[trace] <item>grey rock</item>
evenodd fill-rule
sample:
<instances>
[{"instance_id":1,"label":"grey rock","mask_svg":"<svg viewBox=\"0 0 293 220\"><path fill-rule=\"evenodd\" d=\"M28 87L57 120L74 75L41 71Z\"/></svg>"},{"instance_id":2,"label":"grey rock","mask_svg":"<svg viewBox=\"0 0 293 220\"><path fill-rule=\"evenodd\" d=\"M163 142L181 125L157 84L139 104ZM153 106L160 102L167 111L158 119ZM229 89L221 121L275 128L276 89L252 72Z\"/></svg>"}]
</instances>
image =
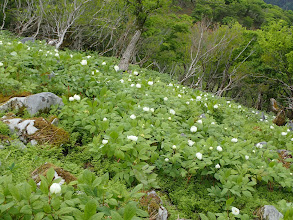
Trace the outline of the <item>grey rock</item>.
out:
<instances>
[{"instance_id":1,"label":"grey rock","mask_svg":"<svg viewBox=\"0 0 293 220\"><path fill-rule=\"evenodd\" d=\"M168 212L166 208L162 206L161 205L158 211L158 214L156 218L156 220L167 220L168 216Z\"/></svg>"},{"instance_id":2,"label":"grey rock","mask_svg":"<svg viewBox=\"0 0 293 220\"><path fill-rule=\"evenodd\" d=\"M29 41L34 43L35 42L35 38L33 37L27 37L20 40L20 42L24 44L25 43Z\"/></svg>"},{"instance_id":3,"label":"grey rock","mask_svg":"<svg viewBox=\"0 0 293 220\"><path fill-rule=\"evenodd\" d=\"M206 118L205 114L201 114L200 117L201 118L207 119Z\"/></svg>"},{"instance_id":4,"label":"grey rock","mask_svg":"<svg viewBox=\"0 0 293 220\"><path fill-rule=\"evenodd\" d=\"M30 142L32 146L34 146L38 144L39 143L35 140L31 140Z\"/></svg>"},{"instance_id":5,"label":"grey rock","mask_svg":"<svg viewBox=\"0 0 293 220\"><path fill-rule=\"evenodd\" d=\"M270 220L280 220L278 219L283 218L283 214L278 211L274 206L270 205L265 205L262 209L263 216L262 217L263 219Z\"/></svg>"},{"instance_id":6,"label":"grey rock","mask_svg":"<svg viewBox=\"0 0 293 220\"><path fill-rule=\"evenodd\" d=\"M0 144L0 149L4 149L6 147L4 145Z\"/></svg>"},{"instance_id":7,"label":"grey rock","mask_svg":"<svg viewBox=\"0 0 293 220\"><path fill-rule=\"evenodd\" d=\"M49 79L51 79L57 75L55 74L53 70L49 75Z\"/></svg>"},{"instance_id":8,"label":"grey rock","mask_svg":"<svg viewBox=\"0 0 293 220\"><path fill-rule=\"evenodd\" d=\"M291 121L287 123L287 127L288 127L290 131L293 131L293 121L292 123Z\"/></svg>"},{"instance_id":9,"label":"grey rock","mask_svg":"<svg viewBox=\"0 0 293 220\"><path fill-rule=\"evenodd\" d=\"M10 145L14 146L22 150L26 148L26 145L22 142L19 140L15 140L11 142Z\"/></svg>"},{"instance_id":10,"label":"grey rock","mask_svg":"<svg viewBox=\"0 0 293 220\"><path fill-rule=\"evenodd\" d=\"M19 118L16 118L12 119L7 119L3 120L8 126L11 132L14 133L15 133L19 136L25 136L26 134L31 135L35 133L38 129L35 127L34 126L34 120L23 120Z\"/></svg>"},{"instance_id":11,"label":"grey rock","mask_svg":"<svg viewBox=\"0 0 293 220\"><path fill-rule=\"evenodd\" d=\"M2 105L0 107L0 111L6 111L14 109L18 110L19 109L25 107L30 114L34 115L41 112L48 112L53 104L54 105L62 106L64 105L61 98L50 92L44 92L24 97L15 97L11 99Z\"/></svg>"}]
</instances>

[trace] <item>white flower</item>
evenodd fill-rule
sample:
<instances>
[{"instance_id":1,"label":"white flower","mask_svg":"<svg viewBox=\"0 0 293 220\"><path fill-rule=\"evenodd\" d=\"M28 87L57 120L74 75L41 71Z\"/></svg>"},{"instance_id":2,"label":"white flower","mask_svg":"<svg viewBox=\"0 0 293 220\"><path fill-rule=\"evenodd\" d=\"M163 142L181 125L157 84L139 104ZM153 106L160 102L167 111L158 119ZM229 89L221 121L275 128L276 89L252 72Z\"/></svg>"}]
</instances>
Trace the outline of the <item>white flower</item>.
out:
<instances>
[{"instance_id":1,"label":"white flower","mask_svg":"<svg viewBox=\"0 0 293 220\"><path fill-rule=\"evenodd\" d=\"M287 134L287 132L282 132L281 134L282 136L286 136Z\"/></svg>"},{"instance_id":2,"label":"white flower","mask_svg":"<svg viewBox=\"0 0 293 220\"><path fill-rule=\"evenodd\" d=\"M99 71L99 70L95 70L97 74Z\"/></svg>"},{"instance_id":3,"label":"white flower","mask_svg":"<svg viewBox=\"0 0 293 220\"><path fill-rule=\"evenodd\" d=\"M17 52L14 51L10 53L10 55L15 56L17 55Z\"/></svg>"},{"instance_id":4,"label":"white flower","mask_svg":"<svg viewBox=\"0 0 293 220\"><path fill-rule=\"evenodd\" d=\"M55 53L55 56L58 57L59 57L59 53ZM29 50L29 49L28 48L28 50Z\"/></svg>"},{"instance_id":5,"label":"white flower","mask_svg":"<svg viewBox=\"0 0 293 220\"><path fill-rule=\"evenodd\" d=\"M256 146L258 148L262 148L263 146L263 144L259 143L257 143Z\"/></svg>"},{"instance_id":6,"label":"white flower","mask_svg":"<svg viewBox=\"0 0 293 220\"><path fill-rule=\"evenodd\" d=\"M179 93L178 96L179 98L182 97Z\"/></svg>"},{"instance_id":7,"label":"white flower","mask_svg":"<svg viewBox=\"0 0 293 220\"><path fill-rule=\"evenodd\" d=\"M189 100L194 101L194 99L192 98Z\"/></svg>"},{"instance_id":8,"label":"white flower","mask_svg":"<svg viewBox=\"0 0 293 220\"><path fill-rule=\"evenodd\" d=\"M190 147L194 145L195 142L191 141L193 140L188 140L188 144Z\"/></svg>"},{"instance_id":9,"label":"white flower","mask_svg":"<svg viewBox=\"0 0 293 220\"><path fill-rule=\"evenodd\" d=\"M137 73L139 72L135 71L132 73L137 76L139 74Z\"/></svg>"},{"instance_id":10,"label":"white flower","mask_svg":"<svg viewBox=\"0 0 293 220\"><path fill-rule=\"evenodd\" d=\"M164 101L167 101L169 99L166 97L164 97Z\"/></svg>"},{"instance_id":11,"label":"white flower","mask_svg":"<svg viewBox=\"0 0 293 220\"><path fill-rule=\"evenodd\" d=\"M130 117L132 119L136 119L136 117L133 113Z\"/></svg>"},{"instance_id":12,"label":"white flower","mask_svg":"<svg viewBox=\"0 0 293 220\"><path fill-rule=\"evenodd\" d=\"M227 104L230 104L230 101L227 101Z\"/></svg>"},{"instance_id":13,"label":"white flower","mask_svg":"<svg viewBox=\"0 0 293 220\"><path fill-rule=\"evenodd\" d=\"M114 68L116 72L119 71L119 66L115 65Z\"/></svg>"},{"instance_id":14,"label":"white flower","mask_svg":"<svg viewBox=\"0 0 293 220\"><path fill-rule=\"evenodd\" d=\"M173 149L175 150L177 148L176 145L173 145L172 148Z\"/></svg>"},{"instance_id":15,"label":"white flower","mask_svg":"<svg viewBox=\"0 0 293 220\"><path fill-rule=\"evenodd\" d=\"M3 66L4 65L1 61L0 64L0 66Z\"/></svg>"},{"instance_id":16,"label":"white flower","mask_svg":"<svg viewBox=\"0 0 293 220\"><path fill-rule=\"evenodd\" d=\"M202 160L202 155L199 151L197 154L196 152L196 157L200 160Z\"/></svg>"},{"instance_id":17,"label":"white flower","mask_svg":"<svg viewBox=\"0 0 293 220\"><path fill-rule=\"evenodd\" d=\"M169 113L175 115L175 112L172 108L171 110L170 108Z\"/></svg>"},{"instance_id":18,"label":"white flower","mask_svg":"<svg viewBox=\"0 0 293 220\"><path fill-rule=\"evenodd\" d=\"M213 147L209 147L210 150L213 150Z\"/></svg>"},{"instance_id":19,"label":"white flower","mask_svg":"<svg viewBox=\"0 0 293 220\"><path fill-rule=\"evenodd\" d=\"M232 137L231 142L236 143L238 142L238 139L237 138L233 138Z\"/></svg>"},{"instance_id":20,"label":"white flower","mask_svg":"<svg viewBox=\"0 0 293 220\"><path fill-rule=\"evenodd\" d=\"M136 136L131 135L126 137L128 138L128 139L133 141L137 141L138 139L138 137Z\"/></svg>"},{"instance_id":21,"label":"white flower","mask_svg":"<svg viewBox=\"0 0 293 220\"><path fill-rule=\"evenodd\" d=\"M104 145L108 143L108 140L104 139L102 140L102 144L104 144Z\"/></svg>"},{"instance_id":22,"label":"white flower","mask_svg":"<svg viewBox=\"0 0 293 220\"><path fill-rule=\"evenodd\" d=\"M271 124L270 129L274 129L274 125L273 127Z\"/></svg>"},{"instance_id":23,"label":"white flower","mask_svg":"<svg viewBox=\"0 0 293 220\"><path fill-rule=\"evenodd\" d=\"M148 107L143 107L143 111L149 111L151 109Z\"/></svg>"},{"instance_id":24,"label":"white flower","mask_svg":"<svg viewBox=\"0 0 293 220\"><path fill-rule=\"evenodd\" d=\"M131 87L134 87L136 85L132 84L131 83Z\"/></svg>"},{"instance_id":25,"label":"white flower","mask_svg":"<svg viewBox=\"0 0 293 220\"><path fill-rule=\"evenodd\" d=\"M241 105L238 105L238 109L242 108L241 107Z\"/></svg>"},{"instance_id":26,"label":"white flower","mask_svg":"<svg viewBox=\"0 0 293 220\"><path fill-rule=\"evenodd\" d=\"M291 138L291 141L293 141L293 138Z\"/></svg>"},{"instance_id":27,"label":"white flower","mask_svg":"<svg viewBox=\"0 0 293 220\"><path fill-rule=\"evenodd\" d=\"M132 81L130 78L128 80L129 82Z\"/></svg>"},{"instance_id":28,"label":"white flower","mask_svg":"<svg viewBox=\"0 0 293 220\"><path fill-rule=\"evenodd\" d=\"M153 112L154 112L154 108L150 108L150 111Z\"/></svg>"},{"instance_id":29,"label":"white flower","mask_svg":"<svg viewBox=\"0 0 293 220\"><path fill-rule=\"evenodd\" d=\"M119 82L124 83L124 80L122 79L119 80L121 81Z\"/></svg>"},{"instance_id":30,"label":"white flower","mask_svg":"<svg viewBox=\"0 0 293 220\"><path fill-rule=\"evenodd\" d=\"M167 158L165 158L165 162L168 162L170 160Z\"/></svg>"},{"instance_id":31,"label":"white flower","mask_svg":"<svg viewBox=\"0 0 293 220\"><path fill-rule=\"evenodd\" d=\"M0 45L4 44L2 43L4 42L0 41Z\"/></svg>"},{"instance_id":32,"label":"white flower","mask_svg":"<svg viewBox=\"0 0 293 220\"><path fill-rule=\"evenodd\" d=\"M171 120L171 117L168 117L168 120Z\"/></svg>"},{"instance_id":33,"label":"white flower","mask_svg":"<svg viewBox=\"0 0 293 220\"><path fill-rule=\"evenodd\" d=\"M61 192L61 186L57 183L53 183L50 187L50 193L53 194L57 194Z\"/></svg>"},{"instance_id":34,"label":"white flower","mask_svg":"<svg viewBox=\"0 0 293 220\"><path fill-rule=\"evenodd\" d=\"M70 57L73 58L73 56L74 55L70 54Z\"/></svg>"},{"instance_id":35,"label":"white flower","mask_svg":"<svg viewBox=\"0 0 293 220\"><path fill-rule=\"evenodd\" d=\"M191 132L196 132L197 131L197 127L196 126L192 126L190 129Z\"/></svg>"},{"instance_id":36,"label":"white flower","mask_svg":"<svg viewBox=\"0 0 293 220\"><path fill-rule=\"evenodd\" d=\"M92 57L89 55L85 57L89 58L88 59Z\"/></svg>"},{"instance_id":37,"label":"white flower","mask_svg":"<svg viewBox=\"0 0 293 220\"><path fill-rule=\"evenodd\" d=\"M137 89L138 88L141 88L141 84L136 84Z\"/></svg>"},{"instance_id":38,"label":"white flower","mask_svg":"<svg viewBox=\"0 0 293 220\"><path fill-rule=\"evenodd\" d=\"M203 104L205 105L203 106L208 107L206 103Z\"/></svg>"},{"instance_id":39,"label":"white flower","mask_svg":"<svg viewBox=\"0 0 293 220\"><path fill-rule=\"evenodd\" d=\"M215 122L211 122L212 125L215 125Z\"/></svg>"},{"instance_id":40,"label":"white flower","mask_svg":"<svg viewBox=\"0 0 293 220\"><path fill-rule=\"evenodd\" d=\"M191 103L187 101L186 104L189 105Z\"/></svg>"},{"instance_id":41,"label":"white flower","mask_svg":"<svg viewBox=\"0 0 293 220\"><path fill-rule=\"evenodd\" d=\"M249 158L248 154L247 156L246 154L245 159L248 160Z\"/></svg>"},{"instance_id":42,"label":"white flower","mask_svg":"<svg viewBox=\"0 0 293 220\"><path fill-rule=\"evenodd\" d=\"M257 151L253 150L251 151L254 153Z\"/></svg>"},{"instance_id":43,"label":"white flower","mask_svg":"<svg viewBox=\"0 0 293 220\"><path fill-rule=\"evenodd\" d=\"M168 86L172 87L174 85L171 83L170 82Z\"/></svg>"},{"instance_id":44,"label":"white flower","mask_svg":"<svg viewBox=\"0 0 293 220\"><path fill-rule=\"evenodd\" d=\"M216 104L213 106L216 110L218 107L218 105Z\"/></svg>"},{"instance_id":45,"label":"white flower","mask_svg":"<svg viewBox=\"0 0 293 220\"><path fill-rule=\"evenodd\" d=\"M76 94L72 97L76 100L79 101L80 100L80 96Z\"/></svg>"},{"instance_id":46,"label":"white flower","mask_svg":"<svg viewBox=\"0 0 293 220\"><path fill-rule=\"evenodd\" d=\"M217 146L217 150L221 152L223 150L221 146Z\"/></svg>"},{"instance_id":47,"label":"white flower","mask_svg":"<svg viewBox=\"0 0 293 220\"><path fill-rule=\"evenodd\" d=\"M106 65L106 62L103 62L102 65Z\"/></svg>"},{"instance_id":48,"label":"white flower","mask_svg":"<svg viewBox=\"0 0 293 220\"><path fill-rule=\"evenodd\" d=\"M217 164L216 163L215 168L219 169L221 167L219 166L221 165Z\"/></svg>"},{"instance_id":49,"label":"white flower","mask_svg":"<svg viewBox=\"0 0 293 220\"><path fill-rule=\"evenodd\" d=\"M9 42L6 44L11 45L11 43Z\"/></svg>"},{"instance_id":50,"label":"white flower","mask_svg":"<svg viewBox=\"0 0 293 220\"><path fill-rule=\"evenodd\" d=\"M103 121L107 121L108 120L105 116L103 119Z\"/></svg>"},{"instance_id":51,"label":"white flower","mask_svg":"<svg viewBox=\"0 0 293 220\"><path fill-rule=\"evenodd\" d=\"M87 65L87 60L83 60L79 63L81 63L81 65Z\"/></svg>"},{"instance_id":52,"label":"white flower","mask_svg":"<svg viewBox=\"0 0 293 220\"><path fill-rule=\"evenodd\" d=\"M74 97L69 97L69 101L74 101L75 100Z\"/></svg>"},{"instance_id":53,"label":"white flower","mask_svg":"<svg viewBox=\"0 0 293 220\"><path fill-rule=\"evenodd\" d=\"M198 120L197 123L202 124L202 120Z\"/></svg>"},{"instance_id":54,"label":"white flower","mask_svg":"<svg viewBox=\"0 0 293 220\"><path fill-rule=\"evenodd\" d=\"M196 99L196 100L200 101L198 100L201 100L202 97L201 96L197 96Z\"/></svg>"},{"instance_id":55,"label":"white flower","mask_svg":"<svg viewBox=\"0 0 293 220\"><path fill-rule=\"evenodd\" d=\"M287 132L290 132L290 129L287 129Z\"/></svg>"},{"instance_id":56,"label":"white flower","mask_svg":"<svg viewBox=\"0 0 293 220\"><path fill-rule=\"evenodd\" d=\"M153 85L153 81L148 81L148 85Z\"/></svg>"},{"instance_id":57,"label":"white flower","mask_svg":"<svg viewBox=\"0 0 293 220\"><path fill-rule=\"evenodd\" d=\"M240 212L238 208L234 207L232 207L232 214L234 215L238 215Z\"/></svg>"}]
</instances>

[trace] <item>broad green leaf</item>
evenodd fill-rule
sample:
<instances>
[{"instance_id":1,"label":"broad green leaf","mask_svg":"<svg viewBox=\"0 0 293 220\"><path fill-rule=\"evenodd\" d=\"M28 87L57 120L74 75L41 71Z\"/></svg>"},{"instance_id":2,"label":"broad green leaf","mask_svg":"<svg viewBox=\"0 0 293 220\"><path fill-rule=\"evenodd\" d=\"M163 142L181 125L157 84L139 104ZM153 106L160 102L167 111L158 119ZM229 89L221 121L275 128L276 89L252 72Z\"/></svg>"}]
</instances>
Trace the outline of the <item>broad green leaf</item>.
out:
<instances>
[{"instance_id":1,"label":"broad green leaf","mask_svg":"<svg viewBox=\"0 0 293 220\"><path fill-rule=\"evenodd\" d=\"M89 200L85 206L84 215L84 220L88 220L90 218L95 214L96 214L96 210L97 206L96 202L94 200L90 200L90 202Z\"/></svg>"},{"instance_id":2,"label":"broad green leaf","mask_svg":"<svg viewBox=\"0 0 293 220\"><path fill-rule=\"evenodd\" d=\"M129 202L126 206L124 210L124 216L123 214L124 220L130 220L135 216L137 208L136 207L136 203L134 202Z\"/></svg>"}]
</instances>

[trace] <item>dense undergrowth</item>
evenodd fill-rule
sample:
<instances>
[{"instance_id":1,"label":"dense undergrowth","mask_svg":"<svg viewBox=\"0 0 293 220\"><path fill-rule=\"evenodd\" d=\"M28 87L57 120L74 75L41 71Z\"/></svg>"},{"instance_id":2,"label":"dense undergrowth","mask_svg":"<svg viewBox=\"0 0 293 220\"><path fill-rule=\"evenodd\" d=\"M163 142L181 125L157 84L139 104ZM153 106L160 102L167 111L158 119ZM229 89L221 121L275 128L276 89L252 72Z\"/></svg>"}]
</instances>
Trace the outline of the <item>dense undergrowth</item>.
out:
<instances>
[{"instance_id":1,"label":"dense undergrowth","mask_svg":"<svg viewBox=\"0 0 293 220\"><path fill-rule=\"evenodd\" d=\"M51 92L62 97L65 105L62 109L53 108L45 117L57 116L60 120L60 126L70 133L70 142L61 146L28 146L23 151L12 145L0 150L1 171L0 190L0 217L7 219L103 219L110 215L112 219L131 219L148 217L138 200L143 194L139 193L154 188L158 188L172 219L182 218L205 219L252 219L262 205L275 205L284 215L285 220L293 217L293 175L292 158L285 159L278 153L278 149L293 151L293 134L285 127L278 127L272 124L272 116L247 108L229 100L196 90L192 90L170 81L168 77L136 66L131 66L130 73L121 73L116 66L119 60L97 56L95 53L56 50L42 42L23 44L6 32L0 35L0 90L2 97L12 97L16 94L27 93ZM31 172L46 161L64 168L80 178L69 186L62 186L62 193L54 196L48 191L52 181L52 172L43 178L39 189L30 178ZM7 127L1 123L0 128L1 135L7 135ZM237 207L241 213L235 216L231 211L231 207ZM31 117L25 112L16 113L25 118ZM17 138L10 134L9 139Z\"/></svg>"}]
</instances>

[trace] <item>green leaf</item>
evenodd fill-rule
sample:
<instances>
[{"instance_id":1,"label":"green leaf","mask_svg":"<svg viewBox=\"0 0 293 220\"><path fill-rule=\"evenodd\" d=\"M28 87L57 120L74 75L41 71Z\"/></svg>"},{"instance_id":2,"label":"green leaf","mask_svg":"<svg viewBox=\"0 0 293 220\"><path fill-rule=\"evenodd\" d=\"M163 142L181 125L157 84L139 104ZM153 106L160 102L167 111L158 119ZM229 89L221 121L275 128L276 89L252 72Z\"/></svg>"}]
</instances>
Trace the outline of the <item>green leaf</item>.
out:
<instances>
[{"instance_id":1,"label":"green leaf","mask_svg":"<svg viewBox=\"0 0 293 220\"><path fill-rule=\"evenodd\" d=\"M252 197L252 196L251 192L247 191L242 191L243 195L247 197Z\"/></svg>"},{"instance_id":2,"label":"green leaf","mask_svg":"<svg viewBox=\"0 0 293 220\"><path fill-rule=\"evenodd\" d=\"M60 208L61 202L59 198L60 197L55 197L51 200L51 204L54 210L58 210Z\"/></svg>"},{"instance_id":3,"label":"green leaf","mask_svg":"<svg viewBox=\"0 0 293 220\"><path fill-rule=\"evenodd\" d=\"M216 220L216 215L214 213L208 212L207 215L209 219L210 220Z\"/></svg>"},{"instance_id":4,"label":"green leaf","mask_svg":"<svg viewBox=\"0 0 293 220\"><path fill-rule=\"evenodd\" d=\"M32 209L30 205L26 205L21 208L20 213L27 214L29 215L32 214Z\"/></svg>"},{"instance_id":5,"label":"green leaf","mask_svg":"<svg viewBox=\"0 0 293 220\"><path fill-rule=\"evenodd\" d=\"M111 214L112 220L123 220L123 219L119 213L115 211L111 210Z\"/></svg>"},{"instance_id":6,"label":"green leaf","mask_svg":"<svg viewBox=\"0 0 293 220\"><path fill-rule=\"evenodd\" d=\"M124 220L130 220L135 216L137 208L136 207L136 203L134 202L129 202L126 206L124 210L124 216L123 214Z\"/></svg>"},{"instance_id":7,"label":"green leaf","mask_svg":"<svg viewBox=\"0 0 293 220\"><path fill-rule=\"evenodd\" d=\"M143 184L140 184L136 186L131 192L131 194L137 193L137 192L143 188Z\"/></svg>"},{"instance_id":8,"label":"green leaf","mask_svg":"<svg viewBox=\"0 0 293 220\"><path fill-rule=\"evenodd\" d=\"M34 220L39 220L43 219L43 218L45 214L44 212L39 212L34 216Z\"/></svg>"},{"instance_id":9,"label":"green leaf","mask_svg":"<svg viewBox=\"0 0 293 220\"><path fill-rule=\"evenodd\" d=\"M71 213L77 210L76 208L70 207L65 207L63 208L62 208L55 213L58 215L62 215Z\"/></svg>"},{"instance_id":10,"label":"green leaf","mask_svg":"<svg viewBox=\"0 0 293 220\"><path fill-rule=\"evenodd\" d=\"M110 199L109 199L107 203L110 205L114 206L118 206L118 203L116 199L112 198Z\"/></svg>"},{"instance_id":11,"label":"green leaf","mask_svg":"<svg viewBox=\"0 0 293 220\"><path fill-rule=\"evenodd\" d=\"M88 220L90 218L95 214L96 214L96 210L97 206L96 202L94 200L90 200L90 202L89 200L85 206L84 215L84 220Z\"/></svg>"},{"instance_id":12,"label":"green leaf","mask_svg":"<svg viewBox=\"0 0 293 220\"><path fill-rule=\"evenodd\" d=\"M122 152L119 148L118 150L116 150L114 154L115 156L116 157L123 160L125 155L124 156L123 150Z\"/></svg>"},{"instance_id":13,"label":"green leaf","mask_svg":"<svg viewBox=\"0 0 293 220\"><path fill-rule=\"evenodd\" d=\"M114 139L115 141L119 136L119 135L116 131L112 131L114 132L111 132L110 137Z\"/></svg>"},{"instance_id":14,"label":"green leaf","mask_svg":"<svg viewBox=\"0 0 293 220\"><path fill-rule=\"evenodd\" d=\"M47 172L46 176L47 176L48 183L51 183L55 174L55 170L51 167Z\"/></svg>"},{"instance_id":15,"label":"green leaf","mask_svg":"<svg viewBox=\"0 0 293 220\"><path fill-rule=\"evenodd\" d=\"M20 201L21 198L20 195L18 188L12 184L9 184L8 187L9 191L14 198L18 201Z\"/></svg>"},{"instance_id":16,"label":"green leaf","mask_svg":"<svg viewBox=\"0 0 293 220\"><path fill-rule=\"evenodd\" d=\"M4 205L2 205L1 204L0 209L2 213L11 208L11 207L15 205L15 202L11 201L13 202L8 203Z\"/></svg>"},{"instance_id":17,"label":"green leaf","mask_svg":"<svg viewBox=\"0 0 293 220\"><path fill-rule=\"evenodd\" d=\"M205 215L201 213L199 213L201 220L209 220L209 218Z\"/></svg>"},{"instance_id":18,"label":"green leaf","mask_svg":"<svg viewBox=\"0 0 293 220\"><path fill-rule=\"evenodd\" d=\"M229 198L226 202L226 204L227 208L230 207L234 200L234 197Z\"/></svg>"},{"instance_id":19,"label":"green leaf","mask_svg":"<svg viewBox=\"0 0 293 220\"><path fill-rule=\"evenodd\" d=\"M103 218L104 214L105 213L102 212L98 213L92 216L89 220L101 220Z\"/></svg>"}]
</instances>

